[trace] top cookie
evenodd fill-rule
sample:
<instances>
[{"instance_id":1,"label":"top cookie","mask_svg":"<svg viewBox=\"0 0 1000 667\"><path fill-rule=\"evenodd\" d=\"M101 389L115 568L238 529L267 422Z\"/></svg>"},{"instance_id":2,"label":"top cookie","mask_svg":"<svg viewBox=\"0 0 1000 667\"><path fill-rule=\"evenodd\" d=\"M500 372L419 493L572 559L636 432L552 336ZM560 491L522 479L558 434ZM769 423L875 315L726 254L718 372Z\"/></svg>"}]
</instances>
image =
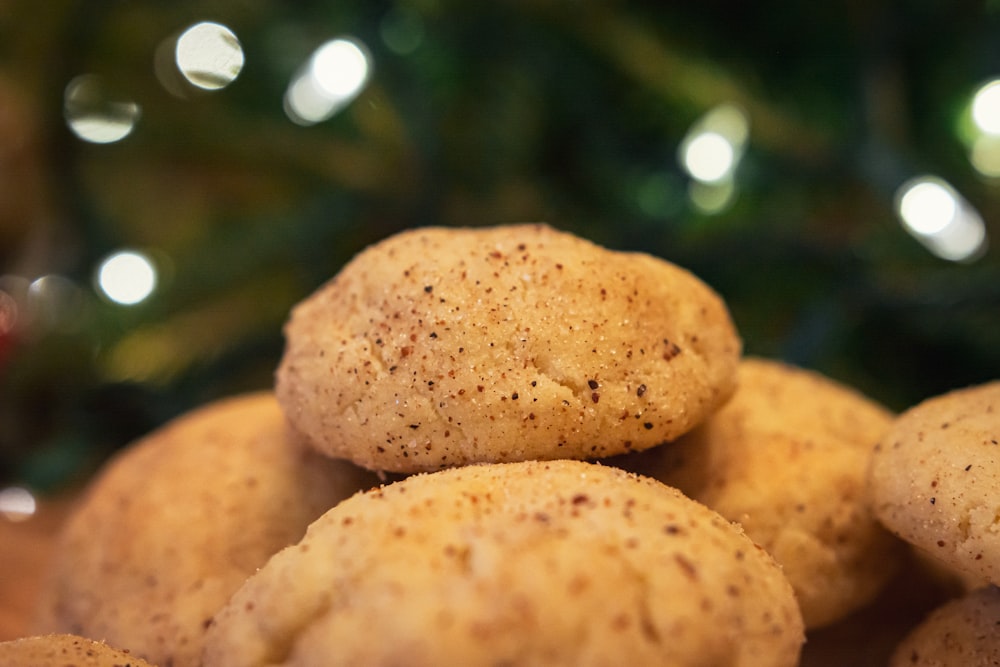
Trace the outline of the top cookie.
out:
<instances>
[{"instance_id":1,"label":"top cookie","mask_svg":"<svg viewBox=\"0 0 1000 667\"><path fill-rule=\"evenodd\" d=\"M426 471L472 463L564 458L595 458L653 446L689 431L732 393L742 345L722 299L687 270L648 255L611 251L544 225L515 225L479 229L424 228L401 233L361 252L330 282L295 308L285 329L287 347L277 373L276 393L291 423L319 450L373 469L403 472Z\"/></svg>"},{"instance_id":2,"label":"top cookie","mask_svg":"<svg viewBox=\"0 0 1000 667\"><path fill-rule=\"evenodd\" d=\"M1000 533L997 529L997 509L1000 505L1000 380L931 398L909 409L898 418L874 452L869 478L869 488L876 515L888 528L938 561L970 577L1000 583Z\"/></svg>"}]
</instances>

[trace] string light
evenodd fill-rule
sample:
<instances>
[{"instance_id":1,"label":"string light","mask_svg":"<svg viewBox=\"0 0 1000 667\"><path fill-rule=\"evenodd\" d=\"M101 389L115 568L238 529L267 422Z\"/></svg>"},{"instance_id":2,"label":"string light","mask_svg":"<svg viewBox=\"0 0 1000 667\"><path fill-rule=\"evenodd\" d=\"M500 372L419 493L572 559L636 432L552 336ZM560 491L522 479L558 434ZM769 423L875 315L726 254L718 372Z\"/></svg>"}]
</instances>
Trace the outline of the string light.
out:
<instances>
[{"instance_id":1,"label":"string light","mask_svg":"<svg viewBox=\"0 0 1000 667\"><path fill-rule=\"evenodd\" d=\"M34 496L28 489L18 486L10 486L0 490L0 514L9 520L15 522L27 520L37 512L37 502Z\"/></svg>"},{"instance_id":2,"label":"string light","mask_svg":"<svg viewBox=\"0 0 1000 667\"><path fill-rule=\"evenodd\" d=\"M236 79L243 67L245 60L243 49L236 35L226 26L212 22L201 22L186 29L176 40L175 57L177 67L181 74L194 86L207 90L216 90L226 87Z\"/></svg>"},{"instance_id":3,"label":"string light","mask_svg":"<svg viewBox=\"0 0 1000 667\"><path fill-rule=\"evenodd\" d=\"M330 118L354 100L367 84L371 70L371 58L368 51L361 42L352 38L338 38L325 43L317 49L293 78L286 91L285 106L286 115L294 122L301 125L311 125Z\"/></svg>"},{"instance_id":4,"label":"string light","mask_svg":"<svg viewBox=\"0 0 1000 667\"><path fill-rule=\"evenodd\" d=\"M97 287L109 300L122 305L135 305L147 299L153 292L157 283L157 273L152 261L144 254L134 251L119 251L102 261L97 272Z\"/></svg>"},{"instance_id":5,"label":"string light","mask_svg":"<svg viewBox=\"0 0 1000 667\"><path fill-rule=\"evenodd\" d=\"M970 261L976 259L985 248L987 239L984 222L979 214L950 184L935 176L923 176L909 180L901 185L896 194L896 211L905 229L933 253L941 258L952 261Z\"/></svg>"},{"instance_id":6,"label":"string light","mask_svg":"<svg viewBox=\"0 0 1000 667\"><path fill-rule=\"evenodd\" d=\"M94 75L82 75L73 79L64 89L64 117L69 128L82 140L97 144L107 144L120 141L132 133L140 117L140 106L131 101L112 98L101 78Z\"/></svg>"}]
</instances>

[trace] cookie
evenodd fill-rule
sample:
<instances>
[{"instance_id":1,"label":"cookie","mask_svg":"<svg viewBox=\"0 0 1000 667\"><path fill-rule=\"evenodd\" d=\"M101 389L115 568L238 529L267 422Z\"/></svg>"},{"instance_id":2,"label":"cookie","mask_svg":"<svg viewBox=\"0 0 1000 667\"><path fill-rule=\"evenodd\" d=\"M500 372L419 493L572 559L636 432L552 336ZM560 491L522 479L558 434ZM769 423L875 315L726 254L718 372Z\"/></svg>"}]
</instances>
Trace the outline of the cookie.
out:
<instances>
[{"instance_id":1,"label":"cookie","mask_svg":"<svg viewBox=\"0 0 1000 667\"><path fill-rule=\"evenodd\" d=\"M897 572L872 602L835 623L807 631L807 638L798 667L886 667L893 653L909 632L933 610L963 592L961 582L905 545L902 561Z\"/></svg>"},{"instance_id":2,"label":"cookie","mask_svg":"<svg viewBox=\"0 0 1000 667\"><path fill-rule=\"evenodd\" d=\"M377 484L373 475L346 462L328 459L291 441L282 412L270 391L217 401L184 415L122 451L93 481L58 537L40 626L43 632L62 632L107 640L155 664L176 667L197 665L206 623L245 579L279 549L300 540L308 524L346 496Z\"/></svg>"},{"instance_id":3,"label":"cookie","mask_svg":"<svg viewBox=\"0 0 1000 667\"><path fill-rule=\"evenodd\" d=\"M126 650L120 650L103 643L77 636L62 634L51 634L21 638L0 643L0 665L7 667L151 667L149 663L132 655Z\"/></svg>"},{"instance_id":4,"label":"cookie","mask_svg":"<svg viewBox=\"0 0 1000 667\"><path fill-rule=\"evenodd\" d=\"M1000 380L932 397L912 407L900 416L878 446L873 457L869 483L874 510L881 521L891 530L944 565L962 573L969 579L1000 583L1000 533L997 529L997 513L1000 506Z\"/></svg>"},{"instance_id":5,"label":"cookie","mask_svg":"<svg viewBox=\"0 0 1000 667\"><path fill-rule=\"evenodd\" d=\"M791 588L773 559L721 516L654 480L591 462L561 461L476 465L417 475L346 500L313 524L300 544L279 552L235 594L213 621L206 640L205 667L269 665L511 665L719 665L763 667L796 664L803 638L801 619Z\"/></svg>"},{"instance_id":6,"label":"cookie","mask_svg":"<svg viewBox=\"0 0 1000 667\"><path fill-rule=\"evenodd\" d=\"M612 251L542 224L472 229L425 228L402 232L359 253L335 278L295 307L285 328L286 348L275 379L277 396L293 425L319 450L371 469L402 472L428 471L479 462L595 458L651 447L688 431L726 399L733 389L741 343L722 298L690 272L650 255Z\"/></svg>"},{"instance_id":7,"label":"cookie","mask_svg":"<svg viewBox=\"0 0 1000 667\"><path fill-rule=\"evenodd\" d=\"M1000 633L997 628L1000 623L1000 588L989 586L968 593L943 605L934 611L911 632L897 647L889 663L889 667L987 667L1000 664Z\"/></svg>"},{"instance_id":8,"label":"cookie","mask_svg":"<svg viewBox=\"0 0 1000 667\"><path fill-rule=\"evenodd\" d=\"M696 429L675 442L615 463L650 475L677 488L731 520L740 522L748 535L775 556L795 590L807 627L814 628L834 623L872 600L892 575L899 556L899 542L884 530L866 503L866 475L872 449L892 424L893 413L855 390L818 373L768 359L744 358L739 369L739 387L731 400Z\"/></svg>"}]
</instances>

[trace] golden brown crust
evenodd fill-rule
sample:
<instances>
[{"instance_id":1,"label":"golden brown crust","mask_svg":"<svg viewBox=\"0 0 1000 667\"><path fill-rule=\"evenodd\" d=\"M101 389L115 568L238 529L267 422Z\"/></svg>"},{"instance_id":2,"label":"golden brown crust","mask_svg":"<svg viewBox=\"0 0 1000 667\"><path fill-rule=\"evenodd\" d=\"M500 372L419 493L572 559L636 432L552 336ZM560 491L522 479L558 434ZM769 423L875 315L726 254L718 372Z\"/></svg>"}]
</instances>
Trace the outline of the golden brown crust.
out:
<instances>
[{"instance_id":1,"label":"golden brown crust","mask_svg":"<svg viewBox=\"0 0 1000 667\"><path fill-rule=\"evenodd\" d=\"M0 665L7 667L152 667L149 663L133 655L128 651L114 648L104 643L73 635L59 634L51 634L21 638L0 643Z\"/></svg>"},{"instance_id":2,"label":"golden brown crust","mask_svg":"<svg viewBox=\"0 0 1000 667\"><path fill-rule=\"evenodd\" d=\"M205 667L271 665L361 664L368 665L624 665L718 665L763 667L796 664L802 640L802 623L791 589L774 560L722 517L656 481L598 464L566 460L477 465L418 475L347 500L313 523L302 542L277 554L233 598L214 620L206 642Z\"/></svg>"},{"instance_id":3,"label":"golden brown crust","mask_svg":"<svg viewBox=\"0 0 1000 667\"><path fill-rule=\"evenodd\" d=\"M289 440L284 418L271 392L263 392L211 403L181 417L122 451L94 481L59 535L41 629L105 639L155 663L180 667L197 664L206 623L233 591L273 553L299 539L310 522L347 495L376 484L375 477L346 462L329 460Z\"/></svg>"},{"instance_id":4,"label":"golden brown crust","mask_svg":"<svg viewBox=\"0 0 1000 667\"><path fill-rule=\"evenodd\" d=\"M287 348L277 375L277 395L292 423L322 452L350 459L367 468L402 472L425 471L471 463L563 458L594 458L650 447L688 431L731 394L741 344L722 299L686 270L648 255L611 251L541 224L476 229L427 228L400 233L360 253L337 277L295 308L286 329Z\"/></svg>"},{"instance_id":5,"label":"golden brown crust","mask_svg":"<svg viewBox=\"0 0 1000 667\"><path fill-rule=\"evenodd\" d=\"M891 425L893 417L888 410L857 392L815 372L761 358L745 358L739 367L739 387L730 401L695 430L677 441L616 463L649 474L697 499L731 520L741 522L750 537L767 549L782 565L797 594L807 627L814 628L832 623L871 601L892 575L898 560L898 542L882 528L869 508L865 492L866 474L873 446Z\"/></svg>"},{"instance_id":6,"label":"golden brown crust","mask_svg":"<svg viewBox=\"0 0 1000 667\"><path fill-rule=\"evenodd\" d=\"M997 514L1000 500L1000 380L954 391L928 399L904 412L876 449L870 473L869 484L874 509L881 521L891 530L944 565L963 573L971 580L1000 583L1000 533L997 529Z\"/></svg>"}]
</instances>

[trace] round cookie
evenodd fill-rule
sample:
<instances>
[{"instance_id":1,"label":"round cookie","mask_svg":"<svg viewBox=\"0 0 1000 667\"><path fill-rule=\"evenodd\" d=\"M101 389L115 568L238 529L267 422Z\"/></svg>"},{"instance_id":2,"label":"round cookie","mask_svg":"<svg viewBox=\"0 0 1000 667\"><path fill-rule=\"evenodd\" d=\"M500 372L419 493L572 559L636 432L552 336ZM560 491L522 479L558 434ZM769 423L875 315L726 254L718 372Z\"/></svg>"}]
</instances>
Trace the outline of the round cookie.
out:
<instances>
[{"instance_id":1,"label":"round cookie","mask_svg":"<svg viewBox=\"0 0 1000 667\"><path fill-rule=\"evenodd\" d=\"M925 400L901 414L875 450L870 471L869 486L874 510L881 521L891 530L944 565L962 573L969 579L1000 583L1000 532L997 528L997 513L1000 506L1000 380L954 391Z\"/></svg>"},{"instance_id":2,"label":"round cookie","mask_svg":"<svg viewBox=\"0 0 1000 667\"><path fill-rule=\"evenodd\" d=\"M291 441L284 417L272 393L261 392L215 402L180 417L120 452L95 478L58 536L40 629L45 632L64 632L106 640L155 664L179 667L198 665L206 623L245 579L275 552L301 538L308 524L346 496L379 483L373 475L347 462L329 459Z\"/></svg>"},{"instance_id":3,"label":"round cookie","mask_svg":"<svg viewBox=\"0 0 1000 667\"><path fill-rule=\"evenodd\" d=\"M943 605L934 611L909 634L897 647L889 663L889 667L989 667L1000 664L1000 633L997 628L1000 623L1000 590L992 585L968 593Z\"/></svg>"},{"instance_id":4,"label":"round cookie","mask_svg":"<svg viewBox=\"0 0 1000 667\"><path fill-rule=\"evenodd\" d=\"M119 650L104 643L73 635L59 634L33 636L0 642L0 665L7 667L152 667L149 663L132 655L126 650Z\"/></svg>"},{"instance_id":5,"label":"round cookie","mask_svg":"<svg viewBox=\"0 0 1000 667\"><path fill-rule=\"evenodd\" d=\"M613 463L653 476L705 504L731 520L740 522L748 535L777 559L795 590L807 628L815 628L833 623L872 600L891 577L898 561L899 544L879 523L868 506L865 491L866 474L873 446L891 425L893 416L888 410L852 389L818 373L763 358L745 358L739 367L739 387L729 402L689 434L672 443Z\"/></svg>"},{"instance_id":6,"label":"round cookie","mask_svg":"<svg viewBox=\"0 0 1000 667\"><path fill-rule=\"evenodd\" d=\"M204 667L275 665L523 665L572 666L716 665L765 667L796 664L803 639L801 619L791 588L772 558L719 515L654 480L595 463L560 461L477 465L418 475L348 499L316 521L299 544L279 552L233 596L212 622L206 641Z\"/></svg>"},{"instance_id":7,"label":"round cookie","mask_svg":"<svg viewBox=\"0 0 1000 667\"><path fill-rule=\"evenodd\" d=\"M276 393L291 422L319 450L372 469L404 472L427 471L478 462L594 458L647 448L685 433L731 394L742 345L724 303L708 286L684 269L646 254L615 252L544 225L515 225L476 229L423 228L397 234L359 253L335 278L294 308L285 330L287 346L277 373Z\"/></svg>"}]
</instances>

